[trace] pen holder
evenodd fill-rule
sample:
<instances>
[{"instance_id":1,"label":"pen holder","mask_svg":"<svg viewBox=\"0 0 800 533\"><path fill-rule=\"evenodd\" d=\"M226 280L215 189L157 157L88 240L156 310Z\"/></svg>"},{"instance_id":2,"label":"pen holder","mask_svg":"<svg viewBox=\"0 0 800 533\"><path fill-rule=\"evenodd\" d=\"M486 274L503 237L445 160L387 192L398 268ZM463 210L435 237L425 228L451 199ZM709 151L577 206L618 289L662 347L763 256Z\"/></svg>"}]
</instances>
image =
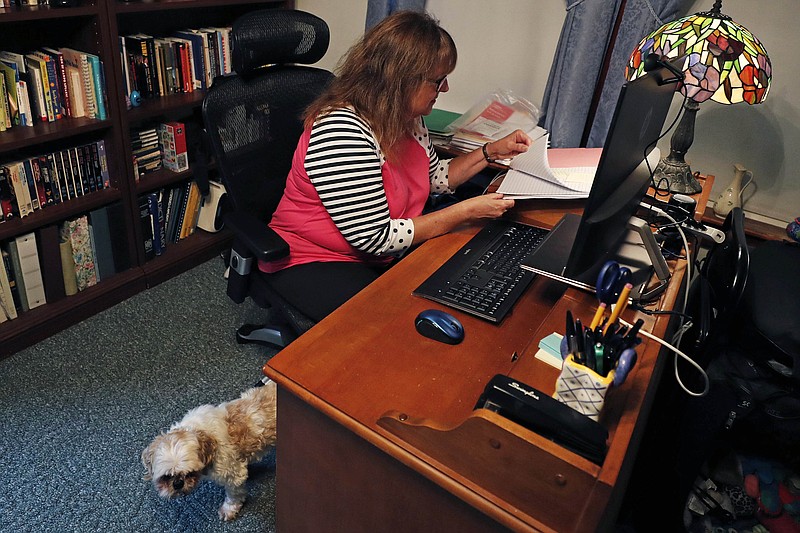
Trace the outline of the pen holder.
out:
<instances>
[{"instance_id":1,"label":"pen holder","mask_svg":"<svg viewBox=\"0 0 800 533\"><path fill-rule=\"evenodd\" d=\"M606 377L602 376L585 366L575 362L571 354L563 362L561 373L557 379L553 397L593 420L597 421L604 404L606 394L614 380L616 370L611 370Z\"/></svg>"}]
</instances>

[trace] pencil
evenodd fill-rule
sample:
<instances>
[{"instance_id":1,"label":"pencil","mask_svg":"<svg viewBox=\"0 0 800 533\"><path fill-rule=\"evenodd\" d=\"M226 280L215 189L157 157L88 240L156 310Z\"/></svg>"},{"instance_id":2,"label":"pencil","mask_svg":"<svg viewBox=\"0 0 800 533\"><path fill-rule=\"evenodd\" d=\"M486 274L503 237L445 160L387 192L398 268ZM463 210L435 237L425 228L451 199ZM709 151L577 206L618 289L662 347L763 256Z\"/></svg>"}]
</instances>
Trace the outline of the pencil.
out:
<instances>
[{"instance_id":1,"label":"pencil","mask_svg":"<svg viewBox=\"0 0 800 533\"><path fill-rule=\"evenodd\" d=\"M611 316L603 331L604 335L610 325L616 323L617 319L627 306L628 301L628 297L633 287L631 283L626 283L621 291L617 302L612 311Z\"/></svg>"},{"instance_id":2,"label":"pencil","mask_svg":"<svg viewBox=\"0 0 800 533\"><path fill-rule=\"evenodd\" d=\"M590 325L590 329L593 330L599 325L603 315L607 306L606 302L601 302L592 321Z\"/></svg>"}]
</instances>

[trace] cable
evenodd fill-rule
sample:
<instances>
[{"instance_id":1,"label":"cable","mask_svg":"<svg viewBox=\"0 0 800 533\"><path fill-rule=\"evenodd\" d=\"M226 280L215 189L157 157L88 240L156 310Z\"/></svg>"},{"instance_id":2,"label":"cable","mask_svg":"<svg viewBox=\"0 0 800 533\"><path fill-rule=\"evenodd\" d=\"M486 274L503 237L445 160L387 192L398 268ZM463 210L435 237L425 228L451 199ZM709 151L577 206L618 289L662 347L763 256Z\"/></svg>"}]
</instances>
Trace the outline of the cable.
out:
<instances>
[{"instance_id":1,"label":"cable","mask_svg":"<svg viewBox=\"0 0 800 533\"><path fill-rule=\"evenodd\" d=\"M638 333L668 348L678 356L682 357L688 363L696 368L702 377L704 384L703 391L699 393L689 390L683 383L678 374L677 367L677 357L674 359L675 363L675 373L679 386L688 394L692 396L699 397L705 396L709 392L710 382L708 376L702 367L691 358L674 346L662 339L646 331L640 329ZM634 326L623 319L618 318L621 323L629 328Z\"/></svg>"},{"instance_id":2,"label":"cable","mask_svg":"<svg viewBox=\"0 0 800 533\"><path fill-rule=\"evenodd\" d=\"M655 182L654 177L655 169L650 168L649 162L647 159L648 149L655 146L663 137L673 129L683 114L688 96L684 94L683 101L678 112L670 125L651 143L645 148L644 159L650 173L650 180L656 196L669 196L669 191L668 186L662 189L661 182L666 180L666 178L661 178L658 183Z\"/></svg>"},{"instance_id":3,"label":"cable","mask_svg":"<svg viewBox=\"0 0 800 533\"><path fill-rule=\"evenodd\" d=\"M692 396L701 397L708 393L709 387L709 379L703 368L692 359L682 352L667 342L646 332L641 331L642 334L658 342L672 350L677 355L674 359L674 372L677 383L686 393ZM699 371L703 379L704 385L703 391L699 393L694 392L687 388L681 379L678 367L678 356L682 357ZM687 316L685 313L688 306L688 300L689 286L692 280L692 263L691 259L687 256L686 267L686 289L684 292L684 299L682 308L680 312L681 318L681 323L673 338L674 344L680 344L683 335L691 326L691 322L683 323L683 317ZM672 223L679 233L683 242L684 249L688 256L689 252L688 242L685 234L679 223L670 215L663 210L655 206L644 204L644 207L649 209L658 215L668 219Z\"/></svg>"}]
</instances>

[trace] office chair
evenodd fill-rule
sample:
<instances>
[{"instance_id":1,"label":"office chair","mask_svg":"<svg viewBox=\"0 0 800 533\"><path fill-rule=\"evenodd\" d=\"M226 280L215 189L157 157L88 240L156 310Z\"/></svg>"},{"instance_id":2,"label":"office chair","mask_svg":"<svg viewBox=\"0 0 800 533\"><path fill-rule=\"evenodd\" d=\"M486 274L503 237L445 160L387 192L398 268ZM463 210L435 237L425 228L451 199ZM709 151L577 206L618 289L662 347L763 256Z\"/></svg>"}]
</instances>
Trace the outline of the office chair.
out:
<instances>
[{"instance_id":1,"label":"office chair","mask_svg":"<svg viewBox=\"0 0 800 533\"><path fill-rule=\"evenodd\" d=\"M703 368L707 367L714 352L725 339L726 335L735 324L736 312L742 300L747 282L750 264L749 251L745 236L744 211L740 208L733 208L723 223L722 230L725 234L725 240L711 248L702 262L698 274L690 284L687 313L693 317L693 325L682 338L681 345Z\"/></svg>"},{"instance_id":2,"label":"office chair","mask_svg":"<svg viewBox=\"0 0 800 533\"><path fill-rule=\"evenodd\" d=\"M247 13L234 21L231 34L233 75L217 78L207 92L202 107L202 114L211 152L228 195L228 211L224 216L225 226L235 234L230 255L227 295L239 304L249 296L258 306L272 309L270 320L277 322L266 326L244 325L237 330L237 342L263 342L282 347L313 326L313 321L294 308L272 288L267 277L258 270L257 260L275 260L289 254L288 244L267 226L282 195L296 145L303 130L303 114L305 109L322 91L334 76L328 71L308 66L322 58L329 44L329 28L322 19L303 11L267 9Z\"/></svg>"}]
</instances>

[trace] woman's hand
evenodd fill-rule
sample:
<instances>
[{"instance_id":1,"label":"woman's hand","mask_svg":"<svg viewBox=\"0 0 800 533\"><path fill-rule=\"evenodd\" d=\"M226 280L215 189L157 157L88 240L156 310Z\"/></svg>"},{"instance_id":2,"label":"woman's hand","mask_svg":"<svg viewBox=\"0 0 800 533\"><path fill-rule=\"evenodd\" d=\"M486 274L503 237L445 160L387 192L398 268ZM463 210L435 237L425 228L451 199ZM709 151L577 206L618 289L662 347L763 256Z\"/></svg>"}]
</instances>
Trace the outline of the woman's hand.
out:
<instances>
[{"instance_id":1,"label":"woman's hand","mask_svg":"<svg viewBox=\"0 0 800 533\"><path fill-rule=\"evenodd\" d=\"M505 159L513 157L527 151L532 142L531 138L521 130L518 129L510 134L496 141L488 143L486 147L487 152L492 160Z\"/></svg>"},{"instance_id":2,"label":"woman's hand","mask_svg":"<svg viewBox=\"0 0 800 533\"><path fill-rule=\"evenodd\" d=\"M482 219L492 219L501 217L503 214L514 206L514 200L510 199L505 199L501 193L491 193L467 199L460 202L466 211L468 221Z\"/></svg>"}]
</instances>

